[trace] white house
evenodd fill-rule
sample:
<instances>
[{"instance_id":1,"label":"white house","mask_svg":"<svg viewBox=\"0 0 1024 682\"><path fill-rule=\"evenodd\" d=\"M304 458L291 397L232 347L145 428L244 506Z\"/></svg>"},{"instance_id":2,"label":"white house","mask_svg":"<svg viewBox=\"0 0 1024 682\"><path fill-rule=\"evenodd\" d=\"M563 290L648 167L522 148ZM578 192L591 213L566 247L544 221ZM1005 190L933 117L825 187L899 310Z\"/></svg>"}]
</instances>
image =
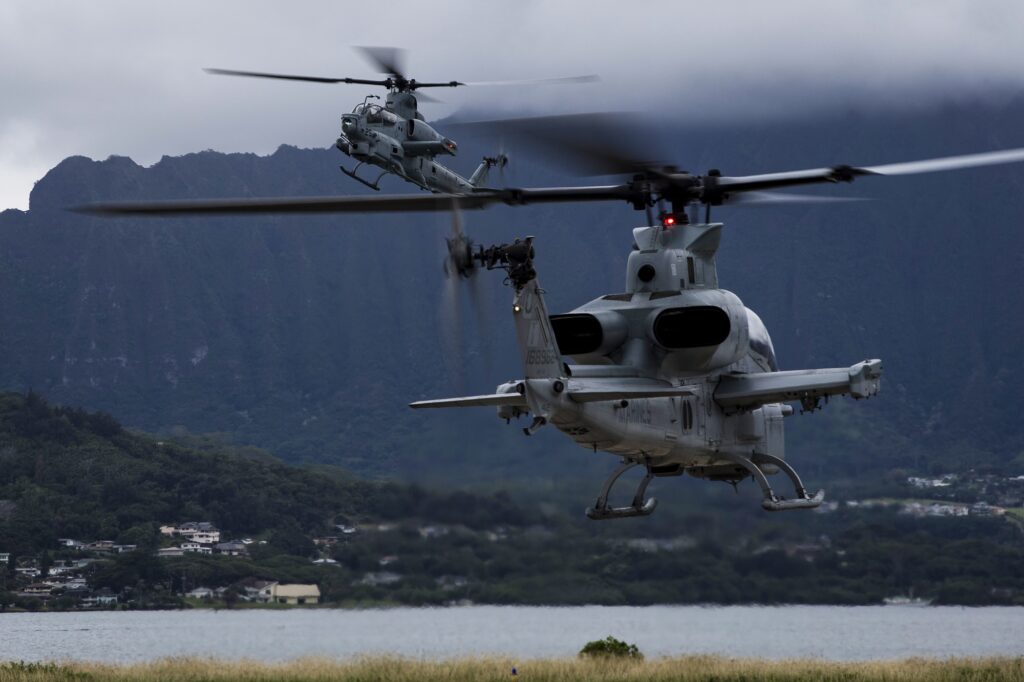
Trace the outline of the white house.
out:
<instances>
[{"instance_id":1,"label":"white house","mask_svg":"<svg viewBox=\"0 0 1024 682\"><path fill-rule=\"evenodd\" d=\"M160 532L165 535L171 536L178 535L185 537L194 542L198 542L202 544L212 544L220 542L220 532L211 522L187 522L175 525L164 525L160 527Z\"/></svg>"}]
</instances>

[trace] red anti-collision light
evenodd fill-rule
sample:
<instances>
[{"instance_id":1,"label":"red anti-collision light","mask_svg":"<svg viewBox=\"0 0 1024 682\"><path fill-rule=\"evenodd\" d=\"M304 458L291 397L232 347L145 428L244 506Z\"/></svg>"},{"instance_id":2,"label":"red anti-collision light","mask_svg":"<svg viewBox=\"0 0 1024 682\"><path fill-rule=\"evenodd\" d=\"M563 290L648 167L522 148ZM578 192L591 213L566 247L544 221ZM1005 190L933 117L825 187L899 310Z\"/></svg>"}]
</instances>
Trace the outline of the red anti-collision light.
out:
<instances>
[{"instance_id":1,"label":"red anti-collision light","mask_svg":"<svg viewBox=\"0 0 1024 682\"><path fill-rule=\"evenodd\" d=\"M675 225L676 221L674 217L670 215L663 218L663 225L667 227L671 227L671 226Z\"/></svg>"}]
</instances>

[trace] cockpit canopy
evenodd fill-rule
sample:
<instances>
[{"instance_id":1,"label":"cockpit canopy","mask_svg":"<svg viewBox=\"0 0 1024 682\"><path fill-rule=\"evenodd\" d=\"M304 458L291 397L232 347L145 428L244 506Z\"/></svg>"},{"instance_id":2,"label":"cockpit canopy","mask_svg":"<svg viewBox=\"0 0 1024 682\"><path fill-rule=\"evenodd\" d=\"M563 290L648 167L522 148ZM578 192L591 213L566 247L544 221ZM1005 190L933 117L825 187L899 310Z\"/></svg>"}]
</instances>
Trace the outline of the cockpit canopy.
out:
<instances>
[{"instance_id":1,"label":"cockpit canopy","mask_svg":"<svg viewBox=\"0 0 1024 682\"><path fill-rule=\"evenodd\" d=\"M772 342L766 327L758 315L748 308L746 312L747 317L750 348L753 354L766 363L770 371L778 371L778 366Z\"/></svg>"},{"instance_id":2,"label":"cockpit canopy","mask_svg":"<svg viewBox=\"0 0 1024 682\"><path fill-rule=\"evenodd\" d=\"M378 104L362 103L353 108L353 113L361 116L365 118L367 124L375 125L394 126L398 121L398 117L394 114Z\"/></svg>"}]
</instances>

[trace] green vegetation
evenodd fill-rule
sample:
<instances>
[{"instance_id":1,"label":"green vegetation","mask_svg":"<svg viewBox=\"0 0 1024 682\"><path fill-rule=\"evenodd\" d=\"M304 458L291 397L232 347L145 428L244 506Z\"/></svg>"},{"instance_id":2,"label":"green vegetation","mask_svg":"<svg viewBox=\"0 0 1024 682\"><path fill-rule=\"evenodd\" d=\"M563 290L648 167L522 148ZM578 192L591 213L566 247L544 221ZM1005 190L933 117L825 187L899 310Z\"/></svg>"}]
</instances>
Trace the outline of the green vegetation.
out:
<instances>
[{"instance_id":1,"label":"green vegetation","mask_svg":"<svg viewBox=\"0 0 1024 682\"><path fill-rule=\"evenodd\" d=\"M0 665L0 682L62 682L87 679L93 682L190 682L201 680L230 682L317 681L460 682L519 679L543 682L707 682L749 682L756 679L771 682L809 682L821 680L840 680L847 682L1018 682L1024 679L1024 659L965 659L843 663L807 660L728 659L706 655L649 661L626 659L594 659L518 661L500 658L482 658L441 661L422 661L393 658L368 658L346 663L320 659L308 659L279 664L178 659L126 666L81 663L65 664L33 664L9 663ZM510 674L514 666L519 672L515 679Z\"/></svg>"},{"instance_id":2,"label":"green vegetation","mask_svg":"<svg viewBox=\"0 0 1024 682\"><path fill-rule=\"evenodd\" d=\"M604 639L589 642L579 651L579 656L585 658L621 658L637 660L643 660L643 655L635 644L629 644L610 635Z\"/></svg>"},{"instance_id":3,"label":"green vegetation","mask_svg":"<svg viewBox=\"0 0 1024 682\"><path fill-rule=\"evenodd\" d=\"M430 490L416 486L360 481L332 467L303 468L285 465L264 452L233 449L212 441L193 441L193 448L126 431L109 416L49 405L31 394L0 394L0 553L11 553L11 562L0 570L0 607L66 609L80 605L69 591L41 597L25 591L36 578L23 577L15 569L33 566L41 574L69 561L92 560L81 572L90 589L116 603L99 603L106 608L243 607L253 580L318 584L324 603L339 605L488 603L503 604L797 603L876 604L888 596L911 594L942 604L1024 604L1024 538L1018 525L999 517L916 518L890 508L840 508L828 514L765 515L755 508L754 499L695 482L687 490L702 510L673 502L648 519L598 524L586 521L575 507L540 506L535 497ZM249 539L244 556L186 554L172 557L156 557L156 549L181 541L161 535L159 525L189 520L212 521L227 539ZM116 554L61 547L58 538L135 544L135 551ZM580 494L577 481L565 480L563 489L544 490L549 499L575 500ZM213 595L184 598L195 588L217 590Z\"/></svg>"}]
</instances>

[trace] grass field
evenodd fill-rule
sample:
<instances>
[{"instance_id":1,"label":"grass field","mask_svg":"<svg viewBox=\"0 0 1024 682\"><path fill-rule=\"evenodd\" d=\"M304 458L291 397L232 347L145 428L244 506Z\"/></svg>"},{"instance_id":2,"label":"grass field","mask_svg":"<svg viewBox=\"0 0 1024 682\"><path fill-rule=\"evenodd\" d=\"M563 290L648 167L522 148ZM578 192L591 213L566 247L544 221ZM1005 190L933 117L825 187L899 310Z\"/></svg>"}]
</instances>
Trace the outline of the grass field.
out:
<instances>
[{"instance_id":1,"label":"grass field","mask_svg":"<svg viewBox=\"0 0 1024 682\"><path fill-rule=\"evenodd\" d=\"M50 664L0 663L0 682L94 680L173 682L232 681L299 681L405 682L513 680L555 682L671 681L694 682L752 682L759 679L774 682L850 682L873 681L898 682L967 682L1024 681L1024 658L926 660L916 659L894 662L838 663L806 660L778 661L698 656L637 662L610 660L542 660L518 662L497 658L483 658L428 662L405 659L369 658L351 662L308 659L279 664L206 660L175 659L137 665L121 666L82 663ZM511 674L513 665L517 666L517 677Z\"/></svg>"}]
</instances>

